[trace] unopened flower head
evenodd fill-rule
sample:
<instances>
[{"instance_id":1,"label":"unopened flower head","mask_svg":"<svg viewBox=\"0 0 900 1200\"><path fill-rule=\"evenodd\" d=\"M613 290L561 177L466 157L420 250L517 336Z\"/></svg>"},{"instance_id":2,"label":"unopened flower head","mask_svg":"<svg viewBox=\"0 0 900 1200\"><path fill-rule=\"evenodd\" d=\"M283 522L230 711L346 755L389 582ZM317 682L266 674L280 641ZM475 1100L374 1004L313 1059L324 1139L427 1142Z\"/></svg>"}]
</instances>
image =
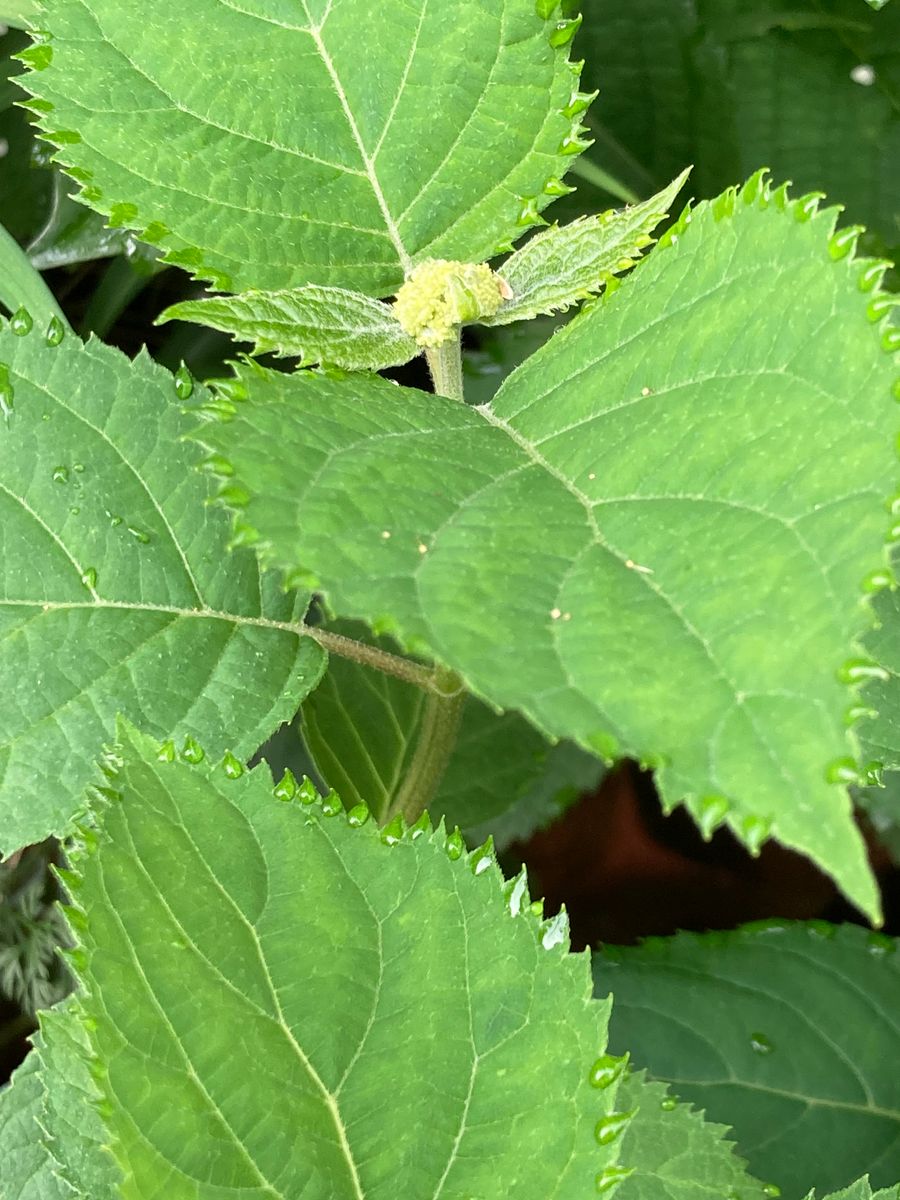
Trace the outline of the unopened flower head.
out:
<instances>
[{"instance_id":1,"label":"unopened flower head","mask_svg":"<svg viewBox=\"0 0 900 1200\"><path fill-rule=\"evenodd\" d=\"M508 292L502 280L485 264L474 264L442 260L427 260L416 266L397 294L393 312L406 332L425 348L435 348L451 340L457 325L496 313Z\"/></svg>"}]
</instances>

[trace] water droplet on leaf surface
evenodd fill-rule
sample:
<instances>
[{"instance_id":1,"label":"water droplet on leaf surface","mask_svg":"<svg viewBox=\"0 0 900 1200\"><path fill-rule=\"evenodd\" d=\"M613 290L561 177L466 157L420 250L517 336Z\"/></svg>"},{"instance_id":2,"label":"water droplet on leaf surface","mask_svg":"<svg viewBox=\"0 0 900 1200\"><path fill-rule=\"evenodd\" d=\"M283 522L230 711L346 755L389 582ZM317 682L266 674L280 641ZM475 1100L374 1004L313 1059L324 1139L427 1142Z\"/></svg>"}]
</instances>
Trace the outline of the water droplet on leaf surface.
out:
<instances>
[{"instance_id":1,"label":"water droplet on leaf surface","mask_svg":"<svg viewBox=\"0 0 900 1200\"><path fill-rule=\"evenodd\" d=\"M45 336L45 340L48 346L55 347L59 345L63 341L65 334L65 329L62 323L56 315L52 316L47 328Z\"/></svg>"},{"instance_id":2,"label":"water droplet on leaf surface","mask_svg":"<svg viewBox=\"0 0 900 1200\"><path fill-rule=\"evenodd\" d=\"M194 390L194 381L190 371L183 363L174 374L174 385L176 393L179 399L185 400L189 399Z\"/></svg>"},{"instance_id":3,"label":"water droplet on leaf surface","mask_svg":"<svg viewBox=\"0 0 900 1200\"><path fill-rule=\"evenodd\" d=\"M597 1142L602 1145L607 1145L613 1142L624 1130L634 1114L626 1111L626 1113L612 1113L605 1116L598 1121L595 1127L595 1137Z\"/></svg>"},{"instance_id":4,"label":"water droplet on leaf surface","mask_svg":"<svg viewBox=\"0 0 900 1200\"><path fill-rule=\"evenodd\" d=\"M186 736L181 752L182 759L187 762L196 765L203 761L205 754L204 750L194 738Z\"/></svg>"},{"instance_id":5,"label":"water droplet on leaf surface","mask_svg":"<svg viewBox=\"0 0 900 1200\"><path fill-rule=\"evenodd\" d=\"M273 794L275 798L283 802L293 800L297 793L297 785L296 780L292 772L286 768L279 782L274 788Z\"/></svg>"},{"instance_id":6,"label":"water droplet on leaf surface","mask_svg":"<svg viewBox=\"0 0 900 1200\"><path fill-rule=\"evenodd\" d=\"M223 758L222 765L224 772L228 778L233 779L240 778L244 772L244 768L238 757L237 759L229 750Z\"/></svg>"},{"instance_id":7,"label":"water droplet on leaf surface","mask_svg":"<svg viewBox=\"0 0 900 1200\"><path fill-rule=\"evenodd\" d=\"M10 328L13 334L17 336L26 336L33 328L33 319L26 308L23 306L17 309L10 319Z\"/></svg>"},{"instance_id":8,"label":"water droplet on leaf surface","mask_svg":"<svg viewBox=\"0 0 900 1200\"><path fill-rule=\"evenodd\" d=\"M750 1036L750 1044L754 1053L764 1056L772 1053L774 1049L774 1045L767 1035L761 1032L753 1032Z\"/></svg>"},{"instance_id":9,"label":"water droplet on leaf surface","mask_svg":"<svg viewBox=\"0 0 900 1200\"><path fill-rule=\"evenodd\" d=\"M610 1086L619 1078L623 1071L627 1060L625 1056L619 1057L606 1054L598 1058L591 1067L589 1074L589 1082L594 1088L604 1089Z\"/></svg>"}]
</instances>

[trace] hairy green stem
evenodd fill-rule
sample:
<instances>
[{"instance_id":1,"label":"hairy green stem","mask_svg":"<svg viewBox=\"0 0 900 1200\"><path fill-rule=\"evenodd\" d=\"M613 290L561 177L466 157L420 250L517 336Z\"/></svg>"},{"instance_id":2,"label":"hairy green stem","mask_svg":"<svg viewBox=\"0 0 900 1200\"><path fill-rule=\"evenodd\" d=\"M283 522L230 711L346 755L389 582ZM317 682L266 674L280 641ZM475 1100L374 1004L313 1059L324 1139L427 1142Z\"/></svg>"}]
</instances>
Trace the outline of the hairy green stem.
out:
<instances>
[{"instance_id":1,"label":"hairy green stem","mask_svg":"<svg viewBox=\"0 0 900 1200\"><path fill-rule=\"evenodd\" d=\"M307 625L303 629L303 633L310 637L331 653L369 667L379 670L432 693L443 695L434 669L390 653L379 648L321 628Z\"/></svg>"},{"instance_id":2,"label":"hairy green stem","mask_svg":"<svg viewBox=\"0 0 900 1200\"><path fill-rule=\"evenodd\" d=\"M425 351L433 381L435 394L462 401L464 397L460 330L458 328L452 340L439 347Z\"/></svg>"},{"instance_id":3,"label":"hairy green stem","mask_svg":"<svg viewBox=\"0 0 900 1200\"><path fill-rule=\"evenodd\" d=\"M448 673L443 676L444 687L456 689L429 693L424 702L415 751L402 783L384 818L384 824L400 813L409 823L414 822L426 809L433 799L455 747L463 706L467 695L458 678Z\"/></svg>"}]
</instances>

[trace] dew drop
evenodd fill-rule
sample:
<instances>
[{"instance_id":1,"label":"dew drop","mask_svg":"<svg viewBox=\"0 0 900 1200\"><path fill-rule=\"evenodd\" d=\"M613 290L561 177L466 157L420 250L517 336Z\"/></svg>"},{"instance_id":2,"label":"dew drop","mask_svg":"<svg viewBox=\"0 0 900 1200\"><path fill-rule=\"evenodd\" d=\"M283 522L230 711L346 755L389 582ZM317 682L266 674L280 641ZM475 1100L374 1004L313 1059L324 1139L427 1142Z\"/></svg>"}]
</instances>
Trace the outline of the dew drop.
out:
<instances>
[{"instance_id":1,"label":"dew drop","mask_svg":"<svg viewBox=\"0 0 900 1200\"><path fill-rule=\"evenodd\" d=\"M54 315L51 319L46 330L45 339L47 345L53 347L59 346L63 340L65 335L65 329L62 323L58 317Z\"/></svg>"},{"instance_id":2,"label":"dew drop","mask_svg":"<svg viewBox=\"0 0 900 1200\"><path fill-rule=\"evenodd\" d=\"M777 1200L777 1198L781 1196L781 1190L776 1184L765 1184L762 1188L763 1194L767 1197L771 1198L771 1200Z\"/></svg>"},{"instance_id":3,"label":"dew drop","mask_svg":"<svg viewBox=\"0 0 900 1200\"><path fill-rule=\"evenodd\" d=\"M322 800L321 809L324 816L331 817L336 815L344 810L343 805L338 795L331 789Z\"/></svg>"},{"instance_id":4,"label":"dew drop","mask_svg":"<svg viewBox=\"0 0 900 1200\"><path fill-rule=\"evenodd\" d=\"M896 327L890 327L883 332L881 340L881 344L884 350L890 353L900 350L900 328Z\"/></svg>"},{"instance_id":5,"label":"dew drop","mask_svg":"<svg viewBox=\"0 0 900 1200\"><path fill-rule=\"evenodd\" d=\"M81 474L85 472L85 467L83 463L79 462L73 464L73 469L76 473Z\"/></svg>"},{"instance_id":6,"label":"dew drop","mask_svg":"<svg viewBox=\"0 0 900 1200\"><path fill-rule=\"evenodd\" d=\"M161 762L171 763L175 761L176 754L174 742L170 739L161 743L157 756L157 760Z\"/></svg>"},{"instance_id":7,"label":"dew drop","mask_svg":"<svg viewBox=\"0 0 900 1200\"><path fill-rule=\"evenodd\" d=\"M222 765L224 772L229 779L236 779L241 777L244 772L244 768L240 760L227 750L222 761Z\"/></svg>"},{"instance_id":8,"label":"dew drop","mask_svg":"<svg viewBox=\"0 0 900 1200\"><path fill-rule=\"evenodd\" d=\"M625 1168L617 1166L612 1166L606 1168L595 1177L595 1191L599 1194L606 1194L610 1192L633 1173L634 1168Z\"/></svg>"},{"instance_id":9,"label":"dew drop","mask_svg":"<svg viewBox=\"0 0 900 1200\"><path fill-rule=\"evenodd\" d=\"M10 379L8 367L4 364L0 364L0 410L8 425L13 407L14 391L12 383Z\"/></svg>"},{"instance_id":10,"label":"dew drop","mask_svg":"<svg viewBox=\"0 0 900 1200\"><path fill-rule=\"evenodd\" d=\"M544 950L550 950L566 942L569 934L569 923L567 914L563 909L549 920L542 933L541 943Z\"/></svg>"},{"instance_id":11,"label":"dew drop","mask_svg":"<svg viewBox=\"0 0 900 1200\"><path fill-rule=\"evenodd\" d=\"M860 772L860 784L865 787L883 787L883 778L884 764L877 760L871 760L864 765Z\"/></svg>"},{"instance_id":12,"label":"dew drop","mask_svg":"<svg viewBox=\"0 0 900 1200\"><path fill-rule=\"evenodd\" d=\"M844 757L834 761L827 766L825 773L825 778L827 783L848 786L858 784L860 780L857 765L851 757Z\"/></svg>"},{"instance_id":13,"label":"dew drop","mask_svg":"<svg viewBox=\"0 0 900 1200\"><path fill-rule=\"evenodd\" d=\"M822 193L811 193L798 199L794 208L794 214L797 221L802 223L810 220L817 210L819 202L822 197Z\"/></svg>"},{"instance_id":14,"label":"dew drop","mask_svg":"<svg viewBox=\"0 0 900 1200\"><path fill-rule=\"evenodd\" d=\"M660 1103L660 1108L664 1111L674 1111L677 1107L678 1102L676 1097L670 1096L666 1096Z\"/></svg>"},{"instance_id":15,"label":"dew drop","mask_svg":"<svg viewBox=\"0 0 900 1200\"><path fill-rule=\"evenodd\" d=\"M849 255L854 248L861 230L859 226L851 226L836 232L828 239L828 253L833 260L838 261Z\"/></svg>"},{"instance_id":16,"label":"dew drop","mask_svg":"<svg viewBox=\"0 0 900 1200\"><path fill-rule=\"evenodd\" d=\"M517 225L522 226L527 226L532 225L542 220L537 204L536 198L523 198L522 206L516 220Z\"/></svg>"},{"instance_id":17,"label":"dew drop","mask_svg":"<svg viewBox=\"0 0 900 1200\"><path fill-rule=\"evenodd\" d=\"M869 953L875 957L882 958L896 953L897 943L894 939L887 935L879 932L873 932L868 935L867 942L867 948Z\"/></svg>"},{"instance_id":18,"label":"dew drop","mask_svg":"<svg viewBox=\"0 0 900 1200\"><path fill-rule=\"evenodd\" d=\"M741 824L742 836L748 850L753 857L758 857L762 845L770 834L773 822L770 818L756 815L750 815Z\"/></svg>"},{"instance_id":19,"label":"dew drop","mask_svg":"<svg viewBox=\"0 0 900 1200\"><path fill-rule=\"evenodd\" d=\"M20 337L25 336L30 333L33 328L33 319L26 308L23 306L17 309L10 319L10 328L12 333Z\"/></svg>"},{"instance_id":20,"label":"dew drop","mask_svg":"<svg viewBox=\"0 0 900 1200\"><path fill-rule=\"evenodd\" d=\"M550 45L555 48L560 48L565 46L571 42L581 24L582 19L580 15L571 20L558 21L548 40Z\"/></svg>"},{"instance_id":21,"label":"dew drop","mask_svg":"<svg viewBox=\"0 0 900 1200\"><path fill-rule=\"evenodd\" d=\"M623 1072L627 1060L625 1056L619 1057L606 1054L598 1058L591 1067L589 1074L589 1083L595 1088L604 1089L616 1082Z\"/></svg>"},{"instance_id":22,"label":"dew drop","mask_svg":"<svg viewBox=\"0 0 900 1200\"><path fill-rule=\"evenodd\" d=\"M861 589L864 594L874 594L891 586L894 581L891 571L886 568L879 568L866 575L861 581Z\"/></svg>"},{"instance_id":23,"label":"dew drop","mask_svg":"<svg viewBox=\"0 0 900 1200\"><path fill-rule=\"evenodd\" d=\"M866 308L866 314L869 321L874 324L882 320L898 303L898 298L891 295L880 294L872 298L869 302Z\"/></svg>"},{"instance_id":24,"label":"dew drop","mask_svg":"<svg viewBox=\"0 0 900 1200\"><path fill-rule=\"evenodd\" d=\"M865 718L873 718L878 716L877 711L862 704L853 704L847 708L844 714L844 722L845 726L849 727L855 724L859 721Z\"/></svg>"},{"instance_id":25,"label":"dew drop","mask_svg":"<svg viewBox=\"0 0 900 1200\"><path fill-rule=\"evenodd\" d=\"M459 829L455 829L446 839L445 848L448 858L452 861L458 861L462 856L465 850L465 845Z\"/></svg>"},{"instance_id":26,"label":"dew drop","mask_svg":"<svg viewBox=\"0 0 900 1200\"><path fill-rule=\"evenodd\" d=\"M705 840L710 840L713 832L724 820L728 813L730 808L729 802L724 796L710 795L703 798L700 802L700 811L698 822L701 832Z\"/></svg>"},{"instance_id":27,"label":"dew drop","mask_svg":"<svg viewBox=\"0 0 900 1200\"><path fill-rule=\"evenodd\" d=\"M389 846L393 846L399 843L403 839L404 823L401 815L397 814L381 831L381 839L384 844Z\"/></svg>"},{"instance_id":28,"label":"dew drop","mask_svg":"<svg viewBox=\"0 0 900 1200\"><path fill-rule=\"evenodd\" d=\"M72 506L69 510L71 515L76 516L80 514L80 507L76 506Z\"/></svg>"},{"instance_id":29,"label":"dew drop","mask_svg":"<svg viewBox=\"0 0 900 1200\"><path fill-rule=\"evenodd\" d=\"M54 482L64 484L68 482L69 476L69 471L67 467L61 465L54 468L52 474L52 478Z\"/></svg>"},{"instance_id":30,"label":"dew drop","mask_svg":"<svg viewBox=\"0 0 900 1200\"><path fill-rule=\"evenodd\" d=\"M349 825L354 828L358 828L366 824L370 817L370 811L365 803L359 803L350 809L347 814L347 820Z\"/></svg>"},{"instance_id":31,"label":"dew drop","mask_svg":"<svg viewBox=\"0 0 900 1200\"><path fill-rule=\"evenodd\" d=\"M123 523L123 518L119 515L114 514L107 512L110 522L110 526L114 528L117 527Z\"/></svg>"},{"instance_id":32,"label":"dew drop","mask_svg":"<svg viewBox=\"0 0 900 1200\"><path fill-rule=\"evenodd\" d=\"M473 851L469 861L472 872L476 877L479 876L489 869L494 860L493 838L489 837L485 843Z\"/></svg>"},{"instance_id":33,"label":"dew drop","mask_svg":"<svg viewBox=\"0 0 900 1200\"><path fill-rule=\"evenodd\" d=\"M504 885L503 892L510 914L515 918L522 912L523 902L527 901L527 879L524 867L519 875Z\"/></svg>"},{"instance_id":34,"label":"dew drop","mask_svg":"<svg viewBox=\"0 0 900 1200\"><path fill-rule=\"evenodd\" d=\"M300 802L305 805L312 805L318 801L319 796L314 784L308 777L304 776L297 793L297 797Z\"/></svg>"},{"instance_id":35,"label":"dew drop","mask_svg":"<svg viewBox=\"0 0 900 1200\"><path fill-rule=\"evenodd\" d=\"M430 818L427 811L422 813L419 817L409 828L407 832L410 841L415 841L431 832L432 826Z\"/></svg>"},{"instance_id":36,"label":"dew drop","mask_svg":"<svg viewBox=\"0 0 900 1200\"><path fill-rule=\"evenodd\" d=\"M861 658L847 660L839 669L837 675L840 682L849 684L860 683L872 680L887 681L889 677L889 672L872 660Z\"/></svg>"},{"instance_id":37,"label":"dew drop","mask_svg":"<svg viewBox=\"0 0 900 1200\"><path fill-rule=\"evenodd\" d=\"M204 750L194 738L187 736L184 741L181 752L181 758L187 762L196 765L203 761L205 754Z\"/></svg>"},{"instance_id":38,"label":"dew drop","mask_svg":"<svg viewBox=\"0 0 900 1200\"><path fill-rule=\"evenodd\" d=\"M194 388L194 381L190 372L183 362L174 375L174 385L176 393L179 399L186 400L193 394Z\"/></svg>"},{"instance_id":39,"label":"dew drop","mask_svg":"<svg viewBox=\"0 0 900 1200\"><path fill-rule=\"evenodd\" d=\"M612 1113L600 1118L595 1127L595 1139L601 1145L607 1145L613 1142L625 1129L634 1114L630 1112L623 1113Z\"/></svg>"},{"instance_id":40,"label":"dew drop","mask_svg":"<svg viewBox=\"0 0 900 1200\"><path fill-rule=\"evenodd\" d=\"M274 797L283 802L287 802L293 800L297 793L297 785L296 780L293 774L289 769L285 769L280 781L274 788L273 793Z\"/></svg>"},{"instance_id":41,"label":"dew drop","mask_svg":"<svg viewBox=\"0 0 900 1200\"><path fill-rule=\"evenodd\" d=\"M751 1049L757 1054L763 1056L771 1054L774 1049L774 1045L767 1035L761 1032L753 1032L750 1036L750 1041Z\"/></svg>"},{"instance_id":42,"label":"dew drop","mask_svg":"<svg viewBox=\"0 0 900 1200\"><path fill-rule=\"evenodd\" d=\"M93 567L88 567L83 573L81 577L82 584L87 588L92 591L96 589L97 581L97 570Z\"/></svg>"},{"instance_id":43,"label":"dew drop","mask_svg":"<svg viewBox=\"0 0 900 1200\"><path fill-rule=\"evenodd\" d=\"M134 526L127 526L128 532L138 543L145 545L150 543L152 539L150 534Z\"/></svg>"},{"instance_id":44,"label":"dew drop","mask_svg":"<svg viewBox=\"0 0 900 1200\"><path fill-rule=\"evenodd\" d=\"M879 284L885 273L886 268L883 262L878 261L870 264L861 273L858 279L858 286L860 291L865 292L870 292Z\"/></svg>"}]
</instances>

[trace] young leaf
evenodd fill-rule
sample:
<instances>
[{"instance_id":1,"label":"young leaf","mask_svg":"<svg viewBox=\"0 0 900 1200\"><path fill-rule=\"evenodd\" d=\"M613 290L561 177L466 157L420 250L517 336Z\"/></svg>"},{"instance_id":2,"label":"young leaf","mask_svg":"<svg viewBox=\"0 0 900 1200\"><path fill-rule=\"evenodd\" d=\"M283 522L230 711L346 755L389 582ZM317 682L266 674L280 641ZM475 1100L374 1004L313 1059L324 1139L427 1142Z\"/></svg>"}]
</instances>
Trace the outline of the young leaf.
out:
<instances>
[{"instance_id":1,"label":"young leaf","mask_svg":"<svg viewBox=\"0 0 900 1200\"><path fill-rule=\"evenodd\" d=\"M885 515L879 498L896 487L894 378L891 334L876 287L879 268L852 260L853 234L833 234L834 213L818 215L806 199L790 203L755 177L744 189L689 212L616 292L570 323L507 379L490 406L477 409L368 378L247 374L248 399L232 422L205 426L199 436L228 460L245 492L264 559L315 578L336 614L379 623L409 645L428 647L497 707L521 709L540 729L609 756L626 754L658 765L657 781L669 807L684 799L707 832L723 819L754 850L768 833L816 858L859 906L874 914L879 904L845 786L857 777L855 735L844 726L849 681L860 682L871 672L855 641L869 622L859 588L883 582Z\"/></svg>"},{"instance_id":2,"label":"young leaf","mask_svg":"<svg viewBox=\"0 0 900 1200\"><path fill-rule=\"evenodd\" d=\"M611 277L631 268L636 262L642 250L652 242L651 232L668 213L672 203L683 186L689 172L685 170L665 189L648 200L627 208L579 218L568 225L554 227L536 235L502 264L499 271L513 295L494 316L481 319L485 325L501 325L563 310L601 290Z\"/></svg>"},{"instance_id":3,"label":"young leaf","mask_svg":"<svg viewBox=\"0 0 900 1200\"><path fill-rule=\"evenodd\" d=\"M597 992L616 996L610 1038L614 1049L628 1048L635 1063L666 1082L683 1098L705 1109L710 1118L732 1125L739 1150L755 1175L780 1187L786 1194L803 1195L812 1183L823 1192L840 1187L867 1170L875 1187L888 1185L900 1176L900 1080L894 1067L900 1050L896 1005L900 976L896 941L851 925L837 927L818 923L760 925L725 934L682 934L670 939L653 939L636 948L605 948L593 958Z\"/></svg>"},{"instance_id":4,"label":"young leaf","mask_svg":"<svg viewBox=\"0 0 900 1200\"><path fill-rule=\"evenodd\" d=\"M390 812L408 770L419 737L426 694L421 688L333 655L322 681L302 705L303 737L322 779L339 793L347 809L364 802L380 821ZM433 801L427 806L435 820L444 817L449 827L460 826L463 830L482 825L510 809L545 778L550 748L544 738L517 713L496 714L471 695L465 701L456 746ZM566 760L572 775L557 780L554 792L583 779L585 761L590 764L588 778L595 783L600 765L575 747L567 760L553 754L554 766ZM366 628L347 621L328 626L331 630L359 640L368 640ZM387 638L378 640L379 647L396 654L397 645Z\"/></svg>"},{"instance_id":5,"label":"young leaf","mask_svg":"<svg viewBox=\"0 0 900 1200\"><path fill-rule=\"evenodd\" d=\"M848 1187L823 1198L823 1200L900 1200L900 1185L895 1185L885 1189L873 1192L867 1175L852 1184ZM815 1200L815 1193L811 1192L807 1200Z\"/></svg>"},{"instance_id":6,"label":"young leaf","mask_svg":"<svg viewBox=\"0 0 900 1200\"><path fill-rule=\"evenodd\" d=\"M76 1192L56 1174L53 1163L41 1141L40 1119L44 1090L38 1070L38 1055L33 1051L13 1075L11 1085L0 1090L0 1162L2 1166L2 1200L84 1200L83 1194Z\"/></svg>"},{"instance_id":7,"label":"young leaf","mask_svg":"<svg viewBox=\"0 0 900 1200\"><path fill-rule=\"evenodd\" d=\"M219 766L160 763L150 741L124 729L121 768L98 834L85 832L92 851L75 859L74 896L83 951L75 959L87 988L84 1007L112 1150L124 1173L123 1197L164 1195L170 1200L265 1196L319 1200L435 1195L447 1200L502 1194L579 1199L591 1191L595 1176L616 1163L618 1143L597 1144L594 1126L614 1111L616 1080L593 1069L604 1048L608 1003L591 1001L586 961L567 953L560 921L542 922L531 910L523 877L507 886L491 860L438 831L382 831L359 816L345 820L339 803L322 805L306 786L292 803L277 802L265 767L235 778Z\"/></svg>"},{"instance_id":8,"label":"young leaf","mask_svg":"<svg viewBox=\"0 0 900 1200\"><path fill-rule=\"evenodd\" d=\"M45 16L53 39L26 51L28 90L42 103L39 120L47 140L59 147L57 159L83 185L83 200L166 250L166 260L183 265L223 290L276 289L309 283L352 287L374 296L394 293L412 263L426 257L484 260L541 218L539 213L559 191L559 177L584 144L579 137L579 115L565 115L576 96L580 66L568 64L568 46L580 22L539 18L532 0L444 0L438 5L419 0L391 8L389 25L382 9L363 0L298 0L283 11L264 0L246 0L239 6L208 0L158 3L152 28L144 10L115 0L56 0Z\"/></svg>"},{"instance_id":9,"label":"young leaf","mask_svg":"<svg viewBox=\"0 0 900 1200\"><path fill-rule=\"evenodd\" d=\"M0 378L9 412L0 461L0 526L2 534L0 685L5 700L0 713L0 838L4 852L64 830L79 805L100 748L113 735L116 712L126 713L155 733L201 736L211 753L249 755L295 708L322 672L324 655L302 632L303 597L282 595L276 579L262 576L250 553L229 554L227 519L204 505L215 489L195 469L195 456L182 440L186 426L171 375L142 356L134 362L98 343L83 344L56 324L35 323L30 333L14 322L0 331Z\"/></svg>"},{"instance_id":10,"label":"young leaf","mask_svg":"<svg viewBox=\"0 0 900 1200\"><path fill-rule=\"evenodd\" d=\"M616 1192L615 1200L721 1200L724 1196L737 1200L764 1200L768 1194L762 1184L751 1178L726 1137L728 1128L703 1120L703 1114L676 1100L662 1084L647 1080L643 1072L628 1074L621 1083L617 1104L620 1109L636 1113L622 1135L620 1162L629 1172Z\"/></svg>"},{"instance_id":11,"label":"young leaf","mask_svg":"<svg viewBox=\"0 0 900 1200\"><path fill-rule=\"evenodd\" d=\"M230 333L240 340L254 342L254 354L273 351L286 356L299 356L305 363L324 362L351 370L379 370L407 362L421 352L414 339L405 333L388 306L361 294L340 289L309 286L270 292L251 291L235 296L221 296L175 304L162 313L157 323L173 320L192 321Z\"/></svg>"}]
</instances>

